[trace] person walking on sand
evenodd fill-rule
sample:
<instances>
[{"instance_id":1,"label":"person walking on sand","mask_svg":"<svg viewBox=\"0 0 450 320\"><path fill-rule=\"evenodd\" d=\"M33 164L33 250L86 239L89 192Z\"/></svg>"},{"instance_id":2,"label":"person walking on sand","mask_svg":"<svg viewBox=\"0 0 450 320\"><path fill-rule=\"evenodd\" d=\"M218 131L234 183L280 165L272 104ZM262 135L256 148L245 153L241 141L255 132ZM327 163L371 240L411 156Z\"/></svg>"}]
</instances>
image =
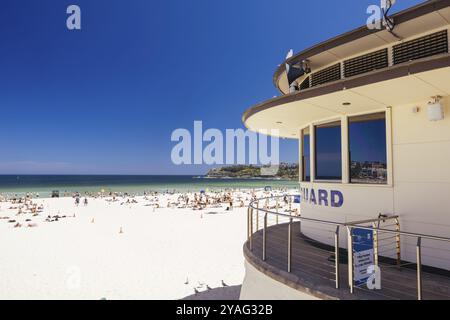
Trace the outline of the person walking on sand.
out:
<instances>
[{"instance_id":1,"label":"person walking on sand","mask_svg":"<svg viewBox=\"0 0 450 320\"><path fill-rule=\"evenodd\" d=\"M86 196L84 199L84 206L87 206L88 204L88 200Z\"/></svg>"}]
</instances>

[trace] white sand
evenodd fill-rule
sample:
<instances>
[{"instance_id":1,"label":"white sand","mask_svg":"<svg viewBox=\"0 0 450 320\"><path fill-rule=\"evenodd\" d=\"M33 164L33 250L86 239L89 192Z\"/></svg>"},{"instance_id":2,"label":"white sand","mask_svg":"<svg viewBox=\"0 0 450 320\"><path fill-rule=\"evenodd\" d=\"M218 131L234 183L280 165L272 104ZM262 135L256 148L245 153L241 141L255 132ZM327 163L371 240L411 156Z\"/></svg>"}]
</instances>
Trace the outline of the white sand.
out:
<instances>
[{"instance_id":1,"label":"white sand","mask_svg":"<svg viewBox=\"0 0 450 320\"><path fill-rule=\"evenodd\" d=\"M164 208L153 210L142 197L135 199L140 203L120 206L120 202L109 203L103 199L90 199L89 205L76 207L72 198L34 200L45 205L44 212L37 217L31 217L31 214L16 216L17 210L10 210L11 203L0 203L0 217L7 216L23 224L23 228L13 228L14 224L0 219L0 299L178 299L194 294L195 287L202 292L207 290L206 285L212 288L222 287L222 279L228 286L241 285L244 275L242 247L246 239L246 208L236 208L228 213L224 208L195 211L191 209L172 209ZM44 221L48 214L77 216L50 223ZM30 218L39 226L32 228L26 228L25 218ZM221 214L207 214L211 210ZM168 201L161 201L165 208ZM121 227L124 233L119 233Z\"/></svg>"}]
</instances>

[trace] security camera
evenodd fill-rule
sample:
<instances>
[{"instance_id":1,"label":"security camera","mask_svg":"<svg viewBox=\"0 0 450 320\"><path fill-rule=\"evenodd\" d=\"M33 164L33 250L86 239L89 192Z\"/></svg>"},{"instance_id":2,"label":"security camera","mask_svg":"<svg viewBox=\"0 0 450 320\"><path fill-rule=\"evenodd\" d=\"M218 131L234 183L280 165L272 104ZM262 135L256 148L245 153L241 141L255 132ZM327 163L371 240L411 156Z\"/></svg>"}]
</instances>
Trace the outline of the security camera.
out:
<instances>
[{"instance_id":1,"label":"security camera","mask_svg":"<svg viewBox=\"0 0 450 320\"><path fill-rule=\"evenodd\" d=\"M309 60L305 59L307 60L303 60L301 64L302 64L302 68L306 74L307 74L311 73L311 69Z\"/></svg>"}]
</instances>

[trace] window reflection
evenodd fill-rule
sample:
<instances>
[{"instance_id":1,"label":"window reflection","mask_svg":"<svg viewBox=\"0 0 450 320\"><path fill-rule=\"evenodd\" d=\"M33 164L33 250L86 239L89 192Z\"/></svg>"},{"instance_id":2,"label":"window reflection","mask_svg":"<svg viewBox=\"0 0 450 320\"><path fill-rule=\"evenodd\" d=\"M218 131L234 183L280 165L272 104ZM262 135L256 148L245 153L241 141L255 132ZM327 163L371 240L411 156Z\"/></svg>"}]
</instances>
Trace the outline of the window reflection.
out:
<instances>
[{"instance_id":1,"label":"window reflection","mask_svg":"<svg viewBox=\"0 0 450 320\"><path fill-rule=\"evenodd\" d=\"M340 121L320 125L315 127L315 178L318 180L341 180L342 178L341 140L341 125Z\"/></svg>"},{"instance_id":2,"label":"window reflection","mask_svg":"<svg viewBox=\"0 0 450 320\"><path fill-rule=\"evenodd\" d=\"M349 117L349 143L350 165L350 180L352 183L383 184L387 183L386 136L386 129L385 112L375 114L353 117Z\"/></svg>"}]
</instances>

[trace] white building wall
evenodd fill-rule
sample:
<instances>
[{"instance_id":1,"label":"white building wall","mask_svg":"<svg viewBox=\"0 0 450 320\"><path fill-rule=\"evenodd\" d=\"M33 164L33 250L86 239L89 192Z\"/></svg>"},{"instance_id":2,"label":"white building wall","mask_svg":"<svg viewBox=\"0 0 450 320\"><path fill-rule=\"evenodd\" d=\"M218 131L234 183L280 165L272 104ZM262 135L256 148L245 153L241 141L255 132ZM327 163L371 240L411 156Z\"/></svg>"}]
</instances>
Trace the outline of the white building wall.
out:
<instances>
[{"instance_id":1,"label":"white building wall","mask_svg":"<svg viewBox=\"0 0 450 320\"><path fill-rule=\"evenodd\" d=\"M433 122L428 120L427 111L427 101L420 101L415 104L392 107L392 185L383 186L312 182L300 182L301 188L315 189L316 193L319 189L340 191L344 196L344 203L340 208L302 202L301 207L302 216L304 217L342 222L348 222L377 217L379 213L399 215L402 231L450 237L450 100L447 96L443 101L445 108L445 120ZM423 263L441 268L450 269L450 243L423 240ZM302 231L308 236L320 241L333 245L332 228L303 222ZM416 239L401 237L402 259L416 262ZM341 246L346 247L346 234L341 231ZM418 114L412 111L416 106L420 108ZM395 257L393 249L387 256Z\"/></svg>"},{"instance_id":2,"label":"white building wall","mask_svg":"<svg viewBox=\"0 0 450 320\"><path fill-rule=\"evenodd\" d=\"M428 120L426 104L426 100L413 105L406 105L393 108L393 149L394 177L394 211L400 216L403 230L446 237L450 237L450 118L449 97L442 100L445 107L445 116L443 120L433 122ZM450 243L444 243L428 240L423 240L423 263L450 269ZM415 240L409 239L408 246L403 245L406 257L415 258ZM418 114L412 111L416 105L420 108ZM433 248L441 248L437 250Z\"/></svg>"},{"instance_id":3,"label":"white building wall","mask_svg":"<svg viewBox=\"0 0 450 320\"><path fill-rule=\"evenodd\" d=\"M312 294L308 294L292 288L280 282L275 280L259 271L248 262L245 260L245 266L246 274L241 289L240 300L320 300Z\"/></svg>"}]
</instances>

